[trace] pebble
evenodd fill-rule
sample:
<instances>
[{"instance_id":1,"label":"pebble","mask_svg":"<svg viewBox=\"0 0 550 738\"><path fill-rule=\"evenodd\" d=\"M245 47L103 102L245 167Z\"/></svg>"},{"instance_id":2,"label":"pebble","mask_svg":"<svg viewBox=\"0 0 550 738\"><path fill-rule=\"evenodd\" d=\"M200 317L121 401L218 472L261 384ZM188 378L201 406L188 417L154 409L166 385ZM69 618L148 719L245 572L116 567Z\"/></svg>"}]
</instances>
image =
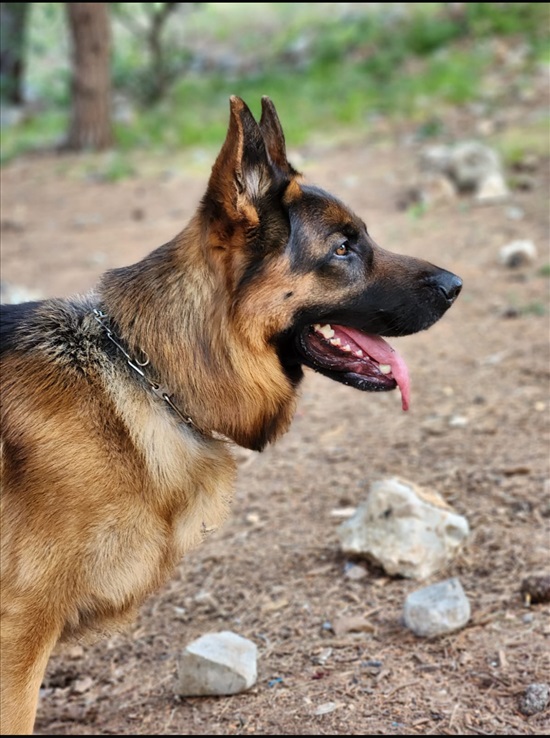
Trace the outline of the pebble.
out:
<instances>
[{"instance_id":1,"label":"pebble","mask_svg":"<svg viewBox=\"0 0 550 738\"><path fill-rule=\"evenodd\" d=\"M493 172L487 176L479 183L475 197L476 202L490 204L500 202L506 199L509 195L509 191L505 180L501 172Z\"/></svg>"},{"instance_id":2,"label":"pebble","mask_svg":"<svg viewBox=\"0 0 550 738\"><path fill-rule=\"evenodd\" d=\"M404 624L417 635L424 637L431 637L443 635L457 630L465 626L470 617L471 611L470 604L460 582L457 578L452 578L412 592L406 599L404 607Z\"/></svg>"},{"instance_id":3,"label":"pebble","mask_svg":"<svg viewBox=\"0 0 550 738\"><path fill-rule=\"evenodd\" d=\"M510 220L517 221L522 220L525 216L525 211L521 208L517 206L510 206L505 210L506 216Z\"/></svg>"},{"instance_id":4,"label":"pebble","mask_svg":"<svg viewBox=\"0 0 550 738\"><path fill-rule=\"evenodd\" d=\"M188 644L179 657L177 668L178 674L177 693L184 696L225 695L240 693L253 686L257 678L257 648L254 643L230 631L223 631L218 633L207 634Z\"/></svg>"},{"instance_id":5,"label":"pebble","mask_svg":"<svg viewBox=\"0 0 550 738\"><path fill-rule=\"evenodd\" d=\"M499 259L500 263L510 268L514 268L532 263L537 257L537 250L535 244L530 240L517 240L507 244L500 249L499 254Z\"/></svg>"},{"instance_id":6,"label":"pebble","mask_svg":"<svg viewBox=\"0 0 550 738\"><path fill-rule=\"evenodd\" d=\"M533 576L526 577L522 582L521 587L521 591L525 604L529 605L534 604L546 603L550 602L550 574L547 575Z\"/></svg>"},{"instance_id":7,"label":"pebble","mask_svg":"<svg viewBox=\"0 0 550 738\"><path fill-rule=\"evenodd\" d=\"M519 709L523 714L528 716L533 715L546 709L550 699L550 686L545 683L534 683L527 686L524 693L519 697Z\"/></svg>"}]
</instances>

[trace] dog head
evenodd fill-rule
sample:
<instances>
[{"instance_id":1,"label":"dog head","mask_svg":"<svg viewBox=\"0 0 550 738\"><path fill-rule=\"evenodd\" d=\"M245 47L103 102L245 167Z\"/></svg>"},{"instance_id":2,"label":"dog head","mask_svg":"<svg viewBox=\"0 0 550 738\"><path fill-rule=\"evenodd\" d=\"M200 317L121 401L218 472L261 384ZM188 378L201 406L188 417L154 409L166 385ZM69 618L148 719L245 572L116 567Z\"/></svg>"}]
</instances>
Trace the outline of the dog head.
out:
<instances>
[{"instance_id":1,"label":"dog head","mask_svg":"<svg viewBox=\"0 0 550 738\"><path fill-rule=\"evenodd\" d=\"M232 296L233 319L252 345L274 347L286 376L295 384L301 379L303 364L329 377L362 390L385 391L400 387L405 410L409 403L409 379L405 363L381 336L402 336L426 329L438 320L454 302L463 284L458 277L425 261L388 252L374 243L364 222L337 198L321 189L306 184L287 159L284 135L273 102L264 97L259 125L242 99L231 97L228 135L214 166L202 207L205 220L209 225L209 241L212 261L222 272Z\"/></svg>"}]
</instances>

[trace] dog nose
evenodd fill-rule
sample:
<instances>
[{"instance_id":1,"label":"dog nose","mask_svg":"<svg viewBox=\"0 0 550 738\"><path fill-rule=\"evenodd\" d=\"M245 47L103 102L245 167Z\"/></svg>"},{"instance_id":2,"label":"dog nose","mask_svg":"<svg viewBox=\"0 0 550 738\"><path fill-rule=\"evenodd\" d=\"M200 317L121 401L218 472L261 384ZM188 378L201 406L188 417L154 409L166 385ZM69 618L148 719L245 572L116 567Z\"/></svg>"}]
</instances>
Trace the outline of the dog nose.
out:
<instances>
[{"instance_id":1,"label":"dog nose","mask_svg":"<svg viewBox=\"0 0 550 738\"><path fill-rule=\"evenodd\" d=\"M460 293L463 285L462 280L454 274L445 270L441 270L439 274L433 278L433 286L437 288L443 296L449 307L454 302Z\"/></svg>"}]
</instances>

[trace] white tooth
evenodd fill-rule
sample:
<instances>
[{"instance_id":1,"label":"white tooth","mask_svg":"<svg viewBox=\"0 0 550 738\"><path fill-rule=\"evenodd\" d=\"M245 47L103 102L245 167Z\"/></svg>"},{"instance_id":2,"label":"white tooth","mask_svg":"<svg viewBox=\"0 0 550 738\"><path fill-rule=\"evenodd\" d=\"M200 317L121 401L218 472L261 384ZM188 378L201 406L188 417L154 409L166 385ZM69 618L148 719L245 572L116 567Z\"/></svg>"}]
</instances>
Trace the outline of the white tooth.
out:
<instances>
[{"instance_id":1,"label":"white tooth","mask_svg":"<svg viewBox=\"0 0 550 738\"><path fill-rule=\"evenodd\" d=\"M355 352L355 355L360 358L363 357L363 353L361 349L360 349Z\"/></svg>"},{"instance_id":2,"label":"white tooth","mask_svg":"<svg viewBox=\"0 0 550 738\"><path fill-rule=\"evenodd\" d=\"M380 364L379 367L380 372L384 374L388 374L391 373L391 365L387 364Z\"/></svg>"},{"instance_id":3,"label":"white tooth","mask_svg":"<svg viewBox=\"0 0 550 738\"><path fill-rule=\"evenodd\" d=\"M341 346L341 340L338 338L332 338L331 340L330 338L330 343L335 346Z\"/></svg>"},{"instance_id":4,"label":"white tooth","mask_svg":"<svg viewBox=\"0 0 550 738\"><path fill-rule=\"evenodd\" d=\"M326 324L324 325L319 325L313 326L327 339L331 339L335 334L334 330L331 328L330 324Z\"/></svg>"},{"instance_id":5,"label":"white tooth","mask_svg":"<svg viewBox=\"0 0 550 738\"><path fill-rule=\"evenodd\" d=\"M342 347L342 348L344 351L351 352L351 348L349 344L347 344Z\"/></svg>"}]
</instances>

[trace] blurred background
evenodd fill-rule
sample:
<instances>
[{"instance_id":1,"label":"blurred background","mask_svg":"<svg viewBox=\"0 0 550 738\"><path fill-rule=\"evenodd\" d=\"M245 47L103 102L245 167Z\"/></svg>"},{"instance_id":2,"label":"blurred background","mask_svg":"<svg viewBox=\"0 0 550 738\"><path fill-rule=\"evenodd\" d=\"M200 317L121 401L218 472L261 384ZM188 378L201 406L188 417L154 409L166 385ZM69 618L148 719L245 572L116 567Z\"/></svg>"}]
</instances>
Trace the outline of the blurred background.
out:
<instances>
[{"instance_id":1,"label":"blurred background","mask_svg":"<svg viewBox=\"0 0 550 738\"><path fill-rule=\"evenodd\" d=\"M406 120L408 129L424 139L444 135L453 121L446 120L447 111L458 108L474 118L482 135L507 126L515 110L500 114L501 106L513 103L518 117L541 96L549 60L549 5L543 3L1 3L1 42L2 162L36 147L64 146L75 150L114 147L121 153L140 149L172 151L195 145L219 145L225 132L227 97L233 93L256 102L267 91L276 102L289 140L298 146L315 135L349 137L354 131L384 134ZM548 119L539 115L527 120L531 147L546 146ZM517 141L503 141L505 157L519 156ZM124 159L118 158L112 176L125 175Z\"/></svg>"}]
</instances>

